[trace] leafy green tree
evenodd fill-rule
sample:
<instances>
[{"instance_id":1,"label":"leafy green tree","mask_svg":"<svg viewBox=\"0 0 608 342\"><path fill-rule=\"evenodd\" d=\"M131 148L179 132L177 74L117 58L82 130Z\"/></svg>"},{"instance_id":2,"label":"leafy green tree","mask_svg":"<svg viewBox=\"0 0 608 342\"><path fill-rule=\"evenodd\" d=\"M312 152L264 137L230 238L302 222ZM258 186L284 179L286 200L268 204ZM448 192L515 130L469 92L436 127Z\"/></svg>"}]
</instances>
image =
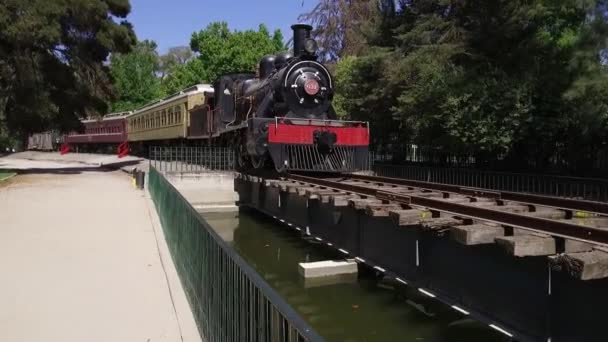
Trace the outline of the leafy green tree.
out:
<instances>
[{"instance_id":1,"label":"leafy green tree","mask_svg":"<svg viewBox=\"0 0 608 342\"><path fill-rule=\"evenodd\" d=\"M417 143L448 152L465 152L475 154L478 161L501 158L513 161L512 165L532 165L542 168L555 160L584 168L593 161L599 147L607 144L608 72L600 57L605 56L608 27L606 1L550 0L536 0L524 2L505 0L433 0L417 1L401 0L393 15L386 15L376 24L372 34L366 36L368 47L338 80L341 87L338 91L346 112L350 115L368 116L380 130L392 117L402 144ZM386 141L387 133L378 137Z\"/></svg>"},{"instance_id":2,"label":"leafy green tree","mask_svg":"<svg viewBox=\"0 0 608 342\"><path fill-rule=\"evenodd\" d=\"M2 155L6 150L6 148L13 149L11 148L17 147L19 146L17 141L6 132L2 132L0 129L0 155Z\"/></svg>"},{"instance_id":3,"label":"leafy green tree","mask_svg":"<svg viewBox=\"0 0 608 342\"><path fill-rule=\"evenodd\" d=\"M340 60L335 70L336 86L336 94L334 98L334 105L337 113L340 117L352 120L369 121L371 126L371 134L374 138L372 142L373 147L380 150L386 149L397 137L399 126L393 119L389 110L391 98L391 88L377 86L384 83L384 71L383 64L386 59L386 54L379 51L364 57L345 57Z\"/></svg>"},{"instance_id":4,"label":"leafy green tree","mask_svg":"<svg viewBox=\"0 0 608 342\"><path fill-rule=\"evenodd\" d=\"M131 25L124 20L116 22L128 15L130 8L128 0L3 0L0 4L0 124L22 139L32 132L55 128L68 130L78 125L78 116L107 111L107 99L112 94L108 69L104 64L110 54L128 52L136 40Z\"/></svg>"},{"instance_id":5,"label":"leafy green tree","mask_svg":"<svg viewBox=\"0 0 608 342\"><path fill-rule=\"evenodd\" d=\"M189 46L179 46L175 47L171 47L166 54L160 56L160 63L161 79L164 80L166 76L168 76L172 69L178 66L183 65L190 61L194 56L193 52Z\"/></svg>"},{"instance_id":6,"label":"leafy green tree","mask_svg":"<svg viewBox=\"0 0 608 342\"><path fill-rule=\"evenodd\" d=\"M348 106L348 99L353 97L346 92L346 88L354 85L354 70L357 59L355 56L346 56L339 61L336 65L333 73L334 77L334 86L337 90L333 99L333 107L338 117L344 119L350 119L353 117L349 115Z\"/></svg>"},{"instance_id":7,"label":"leafy green tree","mask_svg":"<svg viewBox=\"0 0 608 342\"><path fill-rule=\"evenodd\" d=\"M278 29L271 36L266 26L261 24L257 30L230 31L226 22L216 22L209 25L203 30L193 33L190 44L192 50L198 53L198 59L201 63L201 69L206 71L200 78L206 81L213 81L221 74L236 72L254 72L259 59L264 55L278 52L285 49L282 33ZM199 68L196 64L191 69Z\"/></svg>"},{"instance_id":8,"label":"leafy green tree","mask_svg":"<svg viewBox=\"0 0 608 342\"><path fill-rule=\"evenodd\" d=\"M200 83L209 82L208 72L205 68L202 61L195 57L184 64L175 64L168 72L162 83L163 89L166 94L173 94L189 86Z\"/></svg>"},{"instance_id":9,"label":"leafy green tree","mask_svg":"<svg viewBox=\"0 0 608 342\"><path fill-rule=\"evenodd\" d=\"M161 86L161 81L158 75L160 68L159 57L156 51L156 43L147 40L138 43L132 51L126 54L116 54L112 56L110 66L116 95L115 100L112 104L112 112L132 110L142 106L151 101L160 98L164 96Z\"/></svg>"}]
</instances>

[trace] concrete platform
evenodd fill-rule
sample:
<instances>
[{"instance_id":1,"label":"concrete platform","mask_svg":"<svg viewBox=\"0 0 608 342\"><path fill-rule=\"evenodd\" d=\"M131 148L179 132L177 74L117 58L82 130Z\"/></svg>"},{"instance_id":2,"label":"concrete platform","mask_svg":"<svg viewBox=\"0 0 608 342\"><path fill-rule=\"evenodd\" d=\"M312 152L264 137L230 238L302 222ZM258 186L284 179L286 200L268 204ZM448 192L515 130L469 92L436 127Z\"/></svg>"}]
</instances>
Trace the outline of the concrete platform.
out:
<instances>
[{"instance_id":1,"label":"concrete platform","mask_svg":"<svg viewBox=\"0 0 608 342\"><path fill-rule=\"evenodd\" d=\"M63 155L57 152L44 152L28 151L8 155L0 158L0 169L7 169L17 171L35 171L68 170L72 169L85 170L94 170L103 167L120 167L140 163L144 159L132 156L126 156L120 159L115 155L76 153L71 153Z\"/></svg>"},{"instance_id":2,"label":"concrete platform","mask_svg":"<svg viewBox=\"0 0 608 342\"><path fill-rule=\"evenodd\" d=\"M298 271L301 276L305 278L314 278L331 277L352 274L356 274L358 270L357 264L355 261L335 260L328 260L324 261L305 263L299 263Z\"/></svg>"},{"instance_id":3,"label":"concrete platform","mask_svg":"<svg viewBox=\"0 0 608 342\"><path fill-rule=\"evenodd\" d=\"M300 277L299 280L300 285L307 289L311 288L315 288L343 284L356 284L358 279L357 273L353 273L349 274L344 274L332 276L309 278Z\"/></svg>"},{"instance_id":4,"label":"concrete platform","mask_svg":"<svg viewBox=\"0 0 608 342\"><path fill-rule=\"evenodd\" d=\"M239 224L238 212L206 212L201 214L205 220L218 234L225 242L232 243L234 240L234 231L238 228Z\"/></svg>"},{"instance_id":5,"label":"concrete platform","mask_svg":"<svg viewBox=\"0 0 608 342\"><path fill-rule=\"evenodd\" d=\"M120 171L108 172L86 172L75 174L42 174L20 175L0 184L0 271L3 279L0 283L0 340L13 342L28 341L129 341L201 341L196 326L169 254L155 210L146 193L133 189L129 176Z\"/></svg>"},{"instance_id":6,"label":"concrete platform","mask_svg":"<svg viewBox=\"0 0 608 342\"><path fill-rule=\"evenodd\" d=\"M230 172L218 172L211 171L206 172L187 174L183 173L175 174L166 174L167 179L185 198L199 213L226 212L237 212L238 210L236 203L239 199L239 195L234 189L234 173Z\"/></svg>"}]
</instances>

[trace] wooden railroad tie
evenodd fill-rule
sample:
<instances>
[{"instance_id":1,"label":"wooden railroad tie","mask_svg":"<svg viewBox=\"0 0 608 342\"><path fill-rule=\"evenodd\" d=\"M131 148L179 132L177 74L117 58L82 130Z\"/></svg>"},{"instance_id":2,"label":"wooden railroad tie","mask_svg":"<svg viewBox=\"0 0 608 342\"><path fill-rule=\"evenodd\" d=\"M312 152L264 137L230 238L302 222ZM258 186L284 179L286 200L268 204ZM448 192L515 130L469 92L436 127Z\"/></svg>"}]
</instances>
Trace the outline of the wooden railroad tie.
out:
<instances>
[{"instance_id":1,"label":"wooden railroad tie","mask_svg":"<svg viewBox=\"0 0 608 342\"><path fill-rule=\"evenodd\" d=\"M590 280L608 278L608 253L600 250L592 250L592 251L576 253L567 253L555 256L549 258L552 270L565 272L574 278L580 280Z\"/></svg>"}]
</instances>

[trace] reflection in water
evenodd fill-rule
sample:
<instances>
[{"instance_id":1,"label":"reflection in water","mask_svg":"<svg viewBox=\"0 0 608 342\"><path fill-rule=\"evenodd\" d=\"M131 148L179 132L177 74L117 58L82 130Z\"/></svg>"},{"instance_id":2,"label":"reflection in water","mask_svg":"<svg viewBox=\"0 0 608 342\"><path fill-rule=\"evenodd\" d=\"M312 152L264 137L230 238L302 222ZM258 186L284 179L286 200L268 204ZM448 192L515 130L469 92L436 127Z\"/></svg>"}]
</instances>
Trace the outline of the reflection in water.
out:
<instances>
[{"instance_id":1,"label":"reflection in water","mask_svg":"<svg viewBox=\"0 0 608 342\"><path fill-rule=\"evenodd\" d=\"M370 273L360 272L358 279L345 279L324 284L304 281L298 273L298 263L331 259L340 257L327 248L304 241L292 230L278 225L273 221L256 213L243 210L235 221L235 214L225 214L224 218L233 218L233 234L229 234L233 240L229 241L234 247L292 306L318 332L328 341L430 341L434 342L489 341L510 341L507 337L490 329L485 326L467 319L453 310L412 290L395 289L392 284L380 282ZM225 223L221 216L213 218ZM222 225L222 230L226 231L226 226ZM209 220L212 227L214 220Z\"/></svg>"}]
</instances>

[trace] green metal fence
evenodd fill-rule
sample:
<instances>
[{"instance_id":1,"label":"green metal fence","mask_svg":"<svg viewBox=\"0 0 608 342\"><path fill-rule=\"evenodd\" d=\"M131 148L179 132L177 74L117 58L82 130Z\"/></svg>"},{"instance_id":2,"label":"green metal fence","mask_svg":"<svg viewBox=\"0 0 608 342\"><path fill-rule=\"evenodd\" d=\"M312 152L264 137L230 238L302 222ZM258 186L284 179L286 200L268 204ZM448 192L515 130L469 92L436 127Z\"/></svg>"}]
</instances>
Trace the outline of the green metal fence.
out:
<instances>
[{"instance_id":1,"label":"green metal fence","mask_svg":"<svg viewBox=\"0 0 608 342\"><path fill-rule=\"evenodd\" d=\"M155 167L159 171L169 173L196 173L221 170L226 171L230 171L235 169L235 153L233 148L213 146L151 146L148 152L151 166Z\"/></svg>"},{"instance_id":2,"label":"green metal fence","mask_svg":"<svg viewBox=\"0 0 608 342\"><path fill-rule=\"evenodd\" d=\"M217 234L185 199L155 168L151 166L149 174L149 189L156 207L171 254L190 304L201 335L208 341L287 341L324 341L321 337L225 242Z\"/></svg>"}]
</instances>

